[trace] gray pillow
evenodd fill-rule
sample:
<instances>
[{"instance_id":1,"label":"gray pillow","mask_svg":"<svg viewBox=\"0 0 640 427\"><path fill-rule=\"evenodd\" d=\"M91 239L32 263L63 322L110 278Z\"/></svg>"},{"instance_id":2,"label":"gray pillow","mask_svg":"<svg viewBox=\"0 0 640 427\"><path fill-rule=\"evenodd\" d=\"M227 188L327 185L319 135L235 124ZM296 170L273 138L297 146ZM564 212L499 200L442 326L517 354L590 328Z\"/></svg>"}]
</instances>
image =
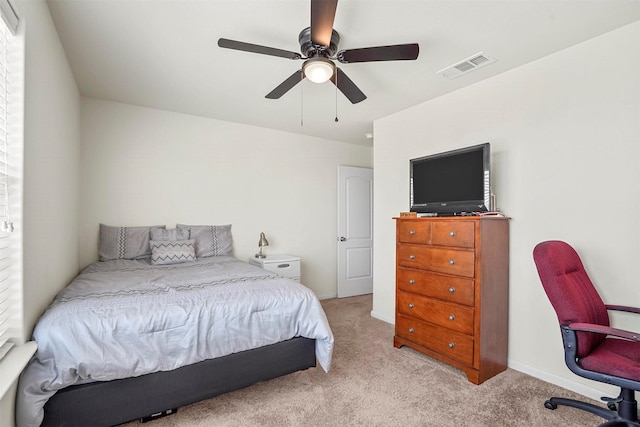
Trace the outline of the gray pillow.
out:
<instances>
[{"instance_id":1,"label":"gray pillow","mask_svg":"<svg viewBox=\"0 0 640 427\"><path fill-rule=\"evenodd\" d=\"M100 261L105 261L119 259L135 259L148 258L151 256L150 239L150 230L165 228L165 226L117 227L100 224L99 241L99 257Z\"/></svg>"},{"instance_id":2,"label":"gray pillow","mask_svg":"<svg viewBox=\"0 0 640 427\"><path fill-rule=\"evenodd\" d=\"M150 239L157 241L168 241L189 240L189 230L182 228L180 229L176 228L172 229L160 228L152 228L150 231Z\"/></svg>"},{"instance_id":3,"label":"gray pillow","mask_svg":"<svg viewBox=\"0 0 640 427\"><path fill-rule=\"evenodd\" d=\"M195 249L195 242L192 238L188 240L160 241L154 240L149 241L152 252L151 263L157 265L161 265L182 263L196 260Z\"/></svg>"},{"instance_id":4,"label":"gray pillow","mask_svg":"<svg viewBox=\"0 0 640 427\"><path fill-rule=\"evenodd\" d=\"M198 258L214 256L232 255L232 243L231 224L227 225L200 225L196 226L192 225L177 224L176 229L189 229L189 238L195 240L196 255Z\"/></svg>"}]
</instances>

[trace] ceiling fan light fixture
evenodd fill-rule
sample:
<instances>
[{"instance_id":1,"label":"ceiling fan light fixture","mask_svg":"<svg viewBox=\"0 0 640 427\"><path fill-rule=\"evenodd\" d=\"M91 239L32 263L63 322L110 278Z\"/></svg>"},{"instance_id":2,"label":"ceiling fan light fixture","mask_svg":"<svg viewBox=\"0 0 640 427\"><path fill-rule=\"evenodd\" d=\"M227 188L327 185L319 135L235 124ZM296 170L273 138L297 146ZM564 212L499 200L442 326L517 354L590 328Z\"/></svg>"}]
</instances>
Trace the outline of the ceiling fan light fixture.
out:
<instances>
[{"instance_id":1,"label":"ceiling fan light fixture","mask_svg":"<svg viewBox=\"0 0 640 427\"><path fill-rule=\"evenodd\" d=\"M329 59L322 57L318 57L307 60L303 65L303 71L306 78L315 83L323 83L329 80L333 75L335 71L335 64Z\"/></svg>"}]
</instances>

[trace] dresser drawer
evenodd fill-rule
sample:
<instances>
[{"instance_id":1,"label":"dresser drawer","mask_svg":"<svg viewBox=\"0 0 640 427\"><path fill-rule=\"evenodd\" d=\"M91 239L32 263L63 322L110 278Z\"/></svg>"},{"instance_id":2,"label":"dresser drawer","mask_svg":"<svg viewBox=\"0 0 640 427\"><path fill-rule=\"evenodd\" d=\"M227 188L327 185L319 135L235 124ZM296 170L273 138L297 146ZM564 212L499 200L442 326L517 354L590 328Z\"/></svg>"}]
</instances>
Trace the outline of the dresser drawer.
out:
<instances>
[{"instance_id":1,"label":"dresser drawer","mask_svg":"<svg viewBox=\"0 0 640 427\"><path fill-rule=\"evenodd\" d=\"M474 309L470 307L454 303L450 303L416 294L400 291L398 291L397 300L397 311L405 315L418 318L425 321L464 333L469 335L473 335L473 329Z\"/></svg>"},{"instance_id":2,"label":"dresser drawer","mask_svg":"<svg viewBox=\"0 0 640 427\"><path fill-rule=\"evenodd\" d=\"M431 244L435 245L459 247L470 248L474 248L474 222L470 221L459 221L449 221L433 222L431 232Z\"/></svg>"},{"instance_id":3,"label":"dresser drawer","mask_svg":"<svg viewBox=\"0 0 640 427\"><path fill-rule=\"evenodd\" d=\"M396 335L427 348L439 354L466 364L472 365L473 361L473 338L452 330L434 325L428 323L417 319L398 314L396 317Z\"/></svg>"},{"instance_id":4,"label":"dresser drawer","mask_svg":"<svg viewBox=\"0 0 640 427\"><path fill-rule=\"evenodd\" d=\"M414 221L398 222L397 233L397 239L401 242L413 243L428 244L431 239L431 231L430 222L419 220Z\"/></svg>"},{"instance_id":5,"label":"dresser drawer","mask_svg":"<svg viewBox=\"0 0 640 427\"><path fill-rule=\"evenodd\" d=\"M416 270L399 267L397 271L397 285L398 289L440 299L443 300L473 306L474 304L474 280L465 278L437 274L422 270Z\"/></svg>"},{"instance_id":6,"label":"dresser drawer","mask_svg":"<svg viewBox=\"0 0 640 427\"><path fill-rule=\"evenodd\" d=\"M397 261L400 266L419 269L424 269L436 272L473 278L474 276L474 251L463 250L436 248L423 245L407 244L400 244L397 248Z\"/></svg>"}]
</instances>

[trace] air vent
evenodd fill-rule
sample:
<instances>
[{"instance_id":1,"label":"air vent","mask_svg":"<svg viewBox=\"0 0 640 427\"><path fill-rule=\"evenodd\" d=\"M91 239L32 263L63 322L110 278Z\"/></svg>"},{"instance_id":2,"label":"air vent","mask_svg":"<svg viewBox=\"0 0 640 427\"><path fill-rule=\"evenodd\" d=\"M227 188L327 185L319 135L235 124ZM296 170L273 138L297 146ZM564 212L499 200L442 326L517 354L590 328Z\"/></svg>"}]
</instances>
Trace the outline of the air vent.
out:
<instances>
[{"instance_id":1,"label":"air vent","mask_svg":"<svg viewBox=\"0 0 640 427\"><path fill-rule=\"evenodd\" d=\"M486 56L481 52L441 70L436 73L449 79L453 79L476 69L497 61L497 59Z\"/></svg>"}]
</instances>

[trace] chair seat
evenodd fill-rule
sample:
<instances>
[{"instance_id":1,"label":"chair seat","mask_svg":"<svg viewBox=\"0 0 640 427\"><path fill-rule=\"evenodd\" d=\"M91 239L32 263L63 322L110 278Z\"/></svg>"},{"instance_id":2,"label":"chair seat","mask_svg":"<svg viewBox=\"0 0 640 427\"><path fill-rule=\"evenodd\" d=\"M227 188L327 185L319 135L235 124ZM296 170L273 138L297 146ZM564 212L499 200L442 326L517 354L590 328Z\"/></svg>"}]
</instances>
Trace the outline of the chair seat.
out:
<instances>
[{"instance_id":1,"label":"chair seat","mask_svg":"<svg viewBox=\"0 0 640 427\"><path fill-rule=\"evenodd\" d=\"M587 356L579 360L579 365L583 368L587 370L638 381L640 381L640 343L614 338L607 338L599 345Z\"/></svg>"}]
</instances>

